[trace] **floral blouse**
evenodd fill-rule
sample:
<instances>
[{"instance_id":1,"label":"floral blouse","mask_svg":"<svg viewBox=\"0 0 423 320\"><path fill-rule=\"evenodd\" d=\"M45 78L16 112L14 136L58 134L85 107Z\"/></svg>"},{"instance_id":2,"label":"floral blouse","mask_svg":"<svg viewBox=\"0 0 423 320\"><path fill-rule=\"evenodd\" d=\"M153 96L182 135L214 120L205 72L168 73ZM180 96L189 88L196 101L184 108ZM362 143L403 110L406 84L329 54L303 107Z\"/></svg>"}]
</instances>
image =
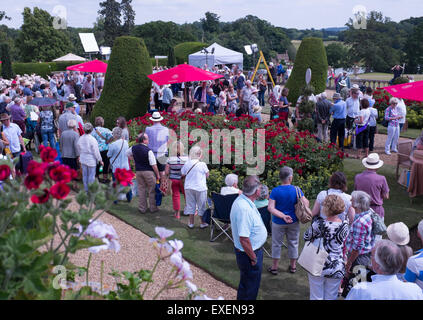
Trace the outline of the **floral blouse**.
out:
<instances>
[{"instance_id":1,"label":"floral blouse","mask_svg":"<svg viewBox=\"0 0 423 320\"><path fill-rule=\"evenodd\" d=\"M318 216L313 219L313 220L311 225L305 233L304 238L305 241L312 241L316 240L318 245L319 240L328 254L328 256L323 268L322 275L324 277L340 279L344 277L345 271L345 266L343 258L343 247L349 231L348 223L346 221L340 222L333 222L325 220Z\"/></svg>"}]
</instances>

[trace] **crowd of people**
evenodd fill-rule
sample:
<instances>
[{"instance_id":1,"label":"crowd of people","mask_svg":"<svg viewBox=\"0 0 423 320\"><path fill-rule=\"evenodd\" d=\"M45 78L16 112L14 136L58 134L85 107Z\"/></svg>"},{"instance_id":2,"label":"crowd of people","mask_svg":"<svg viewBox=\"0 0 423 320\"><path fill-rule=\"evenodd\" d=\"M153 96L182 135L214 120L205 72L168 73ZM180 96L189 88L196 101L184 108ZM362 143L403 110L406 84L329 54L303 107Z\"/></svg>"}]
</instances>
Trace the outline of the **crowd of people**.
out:
<instances>
[{"instance_id":1,"label":"crowd of people","mask_svg":"<svg viewBox=\"0 0 423 320\"><path fill-rule=\"evenodd\" d=\"M105 128L103 117L95 117L94 125L81 119L79 101L100 96L104 81L101 75L66 73L51 77L49 83L35 76L1 82L0 109L1 132L0 151L2 159L19 156L28 147L23 138L28 131L39 130L43 145L59 149L63 163L78 171L85 191L90 193L90 186L97 178L102 183L110 183L117 169L136 169L135 187L115 201L131 201L135 192L138 196L138 211L142 214L159 212L156 196L158 184L165 191L171 189L174 217L179 220L182 212L189 217L187 227L194 229L196 215L201 229L209 228L207 185L209 170L203 159L203 150L196 146L187 151L180 141L169 145L169 129L161 123L164 119L160 111L176 112L174 95L179 91L179 87L153 85L150 106L152 125L137 135L135 145L129 147L130 135L125 118L119 117L114 128ZM402 222L389 226L387 232L389 239L384 239L374 231L374 215L384 218L383 201L389 198L389 187L385 177L376 172L384 164L377 153L368 153L374 149L374 132L370 129L376 125L377 112L372 112L374 101L370 87L363 93L354 85L350 90L334 94L332 103L324 92L316 96L316 118L319 140L328 141L327 134L331 116L330 141L334 143L339 137L339 148L343 150L345 128L357 127L357 148L365 150L362 162L365 170L354 178L354 192L347 194L347 179L342 172L334 172L329 181L328 189L320 192L311 210L313 219L303 237L306 242L320 241L328 254L321 276L309 275L310 299L337 299L342 292L347 299L423 299L422 288L423 259L421 252L414 256L407 245L410 233ZM255 176L246 176L240 189L237 175L229 173L221 190L221 195L238 194L230 212L230 219L237 263L241 274L237 299L255 299L259 290L263 263L263 245L269 234L257 209L266 208L271 216L272 264L266 271L278 276L282 248L286 240L289 260L288 271L296 274L299 254L300 224L295 207L302 196L306 207L309 202L302 190L293 184L293 169L282 166L279 176L281 184L271 191ZM197 112L248 114L260 120L265 91L269 90L269 102L273 110L272 117L288 122L291 104L287 100L289 90L278 85L269 89L267 82L261 74L256 79L257 87L235 65L232 71L226 67L224 79L211 82L187 83L180 89L188 91L189 101ZM398 108L399 102L394 97L384 115L389 124L386 153L395 152L400 128L399 120L406 116ZM348 285L357 265L374 274L369 282L370 286L358 285L351 289ZM55 104L39 108L31 103L32 99L43 97L55 99ZM423 148L423 139L418 138L414 149ZM423 221L417 229L423 240ZM87 103L85 113L89 115L92 110ZM279 80L284 75L275 68ZM79 187L74 180L72 188L77 191ZM338 84L344 88L345 79Z\"/></svg>"}]
</instances>

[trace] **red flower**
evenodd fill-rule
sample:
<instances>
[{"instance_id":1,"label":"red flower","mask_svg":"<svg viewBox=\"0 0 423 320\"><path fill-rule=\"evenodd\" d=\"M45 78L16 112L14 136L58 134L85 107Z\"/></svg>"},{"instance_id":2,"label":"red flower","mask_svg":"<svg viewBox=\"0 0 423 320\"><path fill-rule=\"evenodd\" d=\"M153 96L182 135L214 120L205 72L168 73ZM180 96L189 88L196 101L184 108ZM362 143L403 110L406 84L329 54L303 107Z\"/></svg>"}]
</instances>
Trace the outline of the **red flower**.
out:
<instances>
[{"instance_id":1,"label":"red flower","mask_svg":"<svg viewBox=\"0 0 423 320\"><path fill-rule=\"evenodd\" d=\"M38 189L41 184L43 181L43 176L41 175L29 175L25 178L24 183L25 187L30 190L33 189Z\"/></svg>"},{"instance_id":2,"label":"red flower","mask_svg":"<svg viewBox=\"0 0 423 320\"><path fill-rule=\"evenodd\" d=\"M11 173L11 170L9 166L7 165L0 165L0 181L2 181L8 179Z\"/></svg>"},{"instance_id":3,"label":"red flower","mask_svg":"<svg viewBox=\"0 0 423 320\"><path fill-rule=\"evenodd\" d=\"M56 167L49 171L49 174L50 178L56 182L61 182L66 183L71 181L72 179L72 175L71 170L68 166L64 165L60 165Z\"/></svg>"},{"instance_id":4,"label":"red flower","mask_svg":"<svg viewBox=\"0 0 423 320\"><path fill-rule=\"evenodd\" d=\"M46 166L46 164L40 163L33 160L31 160L28 165L27 169L28 175L33 176L43 176L45 172Z\"/></svg>"},{"instance_id":5,"label":"red flower","mask_svg":"<svg viewBox=\"0 0 423 320\"><path fill-rule=\"evenodd\" d=\"M40 146L40 155L43 162L49 163L54 161L54 160L57 156L58 155L56 150L50 147L48 147Z\"/></svg>"},{"instance_id":6,"label":"red flower","mask_svg":"<svg viewBox=\"0 0 423 320\"><path fill-rule=\"evenodd\" d=\"M301 146L297 144L295 144L294 147L295 150L297 150L301 149Z\"/></svg>"},{"instance_id":7,"label":"red flower","mask_svg":"<svg viewBox=\"0 0 423 320\"><path fill-rule=\"evenodd\" d=\"M48 189L44 189L43 191L44 193L42 195L38 196L35 194L31 196L31 200L33 203L42 204L47 202L49 198L50 194L49 190Z\"/></svg>"},{"instance_id":8,"label":"red flower","mask_svg":"<svg viewBox=\"0 0 423 320\"><path fill-rule=\"evenodd\" d=\"M132 184L132 180L135 175L131 170L117 168L114 174L116 179L118 183L124 186L128 186Z\"/></svg>"},{"instance_id":9,"label":"red flower","mask_svg":"<svg viewBox=\"0 0 423 320\"><path fill-rule=\"evenodd\" d=\"M57 199L64 199L68 195L70 191L70 187L65 183L61 182L59 182L55 184L50 188L50 192L53 197Z\"/></svg>"}]
</instances>

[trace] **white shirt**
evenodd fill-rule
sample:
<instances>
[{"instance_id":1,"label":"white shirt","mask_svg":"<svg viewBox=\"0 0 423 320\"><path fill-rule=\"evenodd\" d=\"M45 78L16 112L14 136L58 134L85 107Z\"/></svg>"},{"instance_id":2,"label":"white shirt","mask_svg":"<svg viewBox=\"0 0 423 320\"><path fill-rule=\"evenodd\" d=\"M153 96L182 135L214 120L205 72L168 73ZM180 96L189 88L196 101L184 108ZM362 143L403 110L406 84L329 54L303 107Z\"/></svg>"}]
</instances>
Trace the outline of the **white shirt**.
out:
<instances>
[{"instance_id":1,"label":"white shirt","mask_svg":"<svg viewBox=\"0 0 423 320\"><path fill-rule=\"evenodd\" d=\"M347 115L348 116L352 118L356 118L358 116L360 108L359 109L360 101L359 99L354 99L351 97L350 97L346 99Z\"/></svg>"},{"instance_id":2,"label":"white shirt","mask_svg":"<svg viewBox=\"0 0 423 320\"><path fill-rule=\"evenodd\" d=\"M196 159L194 160L190 160L184 164L181 170L181 175L186 175L185 180L184 188L197 191L207 191L206 175L209 171L205 163ZM188 171L190 171L189 174L187 175ZM191 167L192 169L190 172Z\"/></svg>"},{"instance_id":3,"label":"white shirt","mask_svg":"<svg viewBox=\"0 0 423 320\"><path fill-rule=\"evenodd\" d=\"M406 283L399 280L396 275L382 275L378 274L372 276L372 282L360 282L353 287L346 298L346 300L423 300L423 293L420 287L414 283Z\"/></svg>"},{"instance_id":4,"label":"white shirt","mask_svg":"<svg viewBox=\"0 0 423 320\"><path fill-rule=\"evenodd\" d=\"M367 109L363 109L358 112L358 116L361 117L363 117L363 121L359 124L361 126L366 125L369 120L370 116L370 112L369 108L365 108Z\"/></svg>"},{"instance_id":5,"label":"white shirt","mask_svg":"<svg viewBox=\"0 0 423 320\"><path fill-rule=\"evenodd\" d=\"M372 126L373 127L377 125L377 121L376 121L378 117L378 113L377 109L376 109L372 107L370 109L369 107L370 113L370 117L369 126Z\"/></svg>"},{"instance_id":6,"label":"white shirt","mask_svg":"<svg viewBox=\"0 0 423 320\"><path fill-rule=\"evenodd\" d=\"M347 218L347 214L349 209L351 205L351 195L349 195L341 191L342 190L334 189L331 188L326 191L321 191L317 196L316 201L318 201L320 205L320 215L323 219L327 218L322 209L322 205L327 195L331 195L334 194L340 196L344 202L345 206L345 211L337 216L343 221Z\"/></svg>"},{"instance_id":7,"label":"white shirt","mask_svg":"<svg viewBox=\"0 0 423 320\"><path fill-rule=\"evenodd\" d=\"M20 152L21 149L19 136L21 136L22 132L22 131L18 125L14 123L10 123L9 128L4 125L3 126L3 131L5 135L9 142L9 147L11 152L13 153Z\"/></svg>"},{"instance_id":8,"label":"white shirt","mask_svg":"<svg viewBox=\"0 0 423 320\"><path fill-rule=\"evenodd\" d=\"M232 186L224 186L226 187L222 187L221 190L220 194L223 195L235 194L239 194L239 189Z\"/></svg>"},{"instance_id":9,"label":"white shirt","mask_svg":"<svg viewBox=\"0 0 423 320\"><path fill-rule=\"evenodd\" d=\"M150 166L153 166L157 164L156 158L152 150L149 150L148 153L148 158ZM133 155L132 151L132 147L126 151L127 158L128 157L132 157ZM145 143L144 145L146 146Z\"/></svg>"},{"instance_id":10,"label":"white shirt","mask_svg":"<svg viewBox=\"0 0 423 320\"><path fill-rule=\"evenodd\" d=\"M400 124L404 124L406 120L406 116L407 112L406 110L406 106L403 100L404 99L400 99L398 104L397 106L398 112L400 116L404 116L402 118L398 120L399 125Z\"/></svg>"},{"instance_id":11,"label":"white shirt","mask_svg":"<svg viewBox=\"0 0 423 320\"><path fill-rule=\"evenodd\" d=\"M97 140L90 134L83 134L79 139L77 144L79 149L80 155L80 163L89 167L95 167L98 162L102 161L99 149Z\"/></svg>"}]
</instances>

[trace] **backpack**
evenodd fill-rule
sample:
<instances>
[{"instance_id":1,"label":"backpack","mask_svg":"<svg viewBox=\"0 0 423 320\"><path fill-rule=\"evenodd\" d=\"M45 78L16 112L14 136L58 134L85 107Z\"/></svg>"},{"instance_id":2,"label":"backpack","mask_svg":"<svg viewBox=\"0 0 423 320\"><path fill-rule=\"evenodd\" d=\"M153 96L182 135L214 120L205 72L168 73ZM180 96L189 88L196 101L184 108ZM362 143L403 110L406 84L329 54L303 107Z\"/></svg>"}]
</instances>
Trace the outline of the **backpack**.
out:
<instances>
[{"instance_id":1,"label":"backpack","mask_svg":"<svg viewBox=\"0 0 423 320\"><path fill-rule=\"evenodd\" d=\"M385 233L386 233L387 228L382 217L379 216L374 210L370 208L370 215L372 219L372 233L375 235L382 235Z\"/></svg>"}]
</instances>

